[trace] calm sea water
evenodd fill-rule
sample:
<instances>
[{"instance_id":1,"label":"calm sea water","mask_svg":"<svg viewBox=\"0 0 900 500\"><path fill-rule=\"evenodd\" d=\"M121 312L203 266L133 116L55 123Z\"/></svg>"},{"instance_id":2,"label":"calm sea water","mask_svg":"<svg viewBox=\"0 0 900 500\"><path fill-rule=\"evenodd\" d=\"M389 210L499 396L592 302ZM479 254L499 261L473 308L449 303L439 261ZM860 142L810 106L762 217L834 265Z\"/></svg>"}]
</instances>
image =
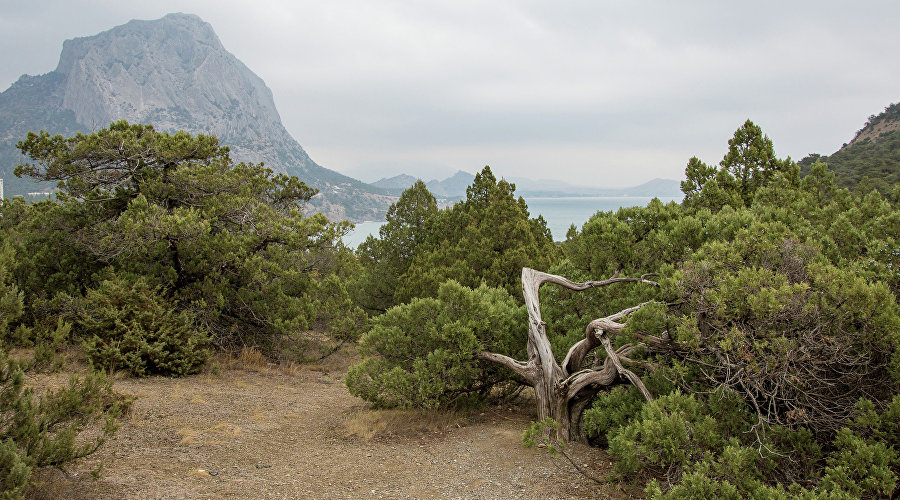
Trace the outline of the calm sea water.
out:
<instances>
[{"instance_id":1,"label":"calm sea water","mask_svg":"<svg viewBox=\"0 0 900 500\"><path fill-rule=\"evenodd\" d=\"M654 197L642 197L632 196L630 197L539 197L525 198L532 218L542 215L546 221L554 239L558 241L564 240L570 224L574 224L579 228L592 216L599 211L615 211L622 207L646 206ZM357 223L354 229L344 237L344 243L351 248L355 248L371 234L377 236L379 228L383 225L384 221ZM681 197L659 197L664 204L670 201L680 201Z\"/></svg>"}]
</instances>

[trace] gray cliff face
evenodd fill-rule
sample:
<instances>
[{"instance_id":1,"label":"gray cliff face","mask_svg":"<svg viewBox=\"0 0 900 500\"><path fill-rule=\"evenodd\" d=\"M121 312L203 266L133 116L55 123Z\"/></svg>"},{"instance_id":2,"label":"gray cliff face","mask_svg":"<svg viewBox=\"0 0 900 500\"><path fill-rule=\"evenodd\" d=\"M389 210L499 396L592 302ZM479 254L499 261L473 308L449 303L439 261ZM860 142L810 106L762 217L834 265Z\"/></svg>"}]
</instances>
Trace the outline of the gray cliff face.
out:
<instances>
[{"instance_id":1,"label":"gray cliff face","mask_svg":"<svg viewBox=\"0 0 900 500\"><path fill-rule=\"evenodd\" d=\"M158 21L133 21L96 35L65 41L57 71L66 77L62 106L74 112L77 121L94 129L122 119L132 122L151 123L159 130L179 130L217 135L223 143L235 146L235 157L241 160L267 160L265 164L278 171L287 172L287 167L271 149L293 142L282 125L270 91L263 81L223 47L210 25L194 15L170 14ZM310 160L298 143L291 152L302 170ZM260 151L267 158L258 158Z\"/></svg>"},{"instance_id":2,"label":"gray cliff face","mask_svg":"<svg viewBox=\"0 0 900 500\"><path fill-rule=\"evenodd\" d=\"M133 123L150 123L159 131L185 130L194 134L212 134L231 149L233 158L238 161L261 162L276 172L294 175L322 192L313 201L313 206L333 219L374 220L382 218L391 199L381 190L317 165L283 126L270 90L264 81L224 48L210 25L195 15L171 14L152 22L135 20L96 35L65 41L56 71L35 77L25 76L0 96L0 103L9 102L9 112L26 100L29 108L47 107L74 119L83 131L96 130L123 119ZM54 133L70 133L70 126L61 131L58 123L47 123L39 117L50 112L34 113L33 123L18 123L14 130L0 130L0 134L21 134L21 128L44 129ZM52 94L29 89L49 88L52 80ZM4 110L0 109L0 127L6 121ZM0 165L0 170L5 171L8 165Z\"/></svg>"}]
</instances>

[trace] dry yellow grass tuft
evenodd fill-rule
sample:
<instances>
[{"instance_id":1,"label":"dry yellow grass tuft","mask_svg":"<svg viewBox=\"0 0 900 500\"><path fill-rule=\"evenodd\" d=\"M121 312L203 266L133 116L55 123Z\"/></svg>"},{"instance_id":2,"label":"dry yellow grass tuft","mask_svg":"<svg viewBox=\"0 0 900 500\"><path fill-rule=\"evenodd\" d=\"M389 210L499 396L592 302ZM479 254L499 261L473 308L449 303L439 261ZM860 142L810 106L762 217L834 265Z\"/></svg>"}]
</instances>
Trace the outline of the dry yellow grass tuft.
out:
<instances>
[{"instance_id":1,"label":"dry yellow grass tuft","mask_svg":"<svg viewBox=\"0 0 900 500\"><path fill-rule=\"evenodd\" d=\"M204 430L205 433L218 434L227 437L240 437L243 431L241 427L232 424L226 423L220 423L215 425Z\"/></svg>"},{"instance_id":2,"label":"dry yellow grass tuft","mask_svg":"<svg viewBox=\"0 0 900 500\"><path fill-rule=\"evenodd\" d=\"M200 432L194 429L188 428L182 428L177 431L177 435L181 436L180 445L192 446L201 444L200 441Z\"/></svg>"},{"instance_id":3,"label":"dry yellow grass tuft","mask_svg":"<svg viewBox=\"0 0 900 500\"><path fill-rule=\"evenodd\" d=\"M347 435L360 437L369 441L376 437L397 435L403 436L426 433L440 433L452 428L460 428L470 424L473 419L472 415L464 412L453 411L404 410L390 409L378 410L365 409L345 414L344 425Z\"/></svg>"},{"instance_id":4,"label":"dry yellow grass tuft","mask_svg":"<svg viewBox=\"0 0 900 500\"><path fill-rule=\"evenodd\" d=\"M241 351L236 360L237 364L246 368L259 368L267 366L268 361L262 353L255 347L244 346Z\"/></svg>"}]
</instances>

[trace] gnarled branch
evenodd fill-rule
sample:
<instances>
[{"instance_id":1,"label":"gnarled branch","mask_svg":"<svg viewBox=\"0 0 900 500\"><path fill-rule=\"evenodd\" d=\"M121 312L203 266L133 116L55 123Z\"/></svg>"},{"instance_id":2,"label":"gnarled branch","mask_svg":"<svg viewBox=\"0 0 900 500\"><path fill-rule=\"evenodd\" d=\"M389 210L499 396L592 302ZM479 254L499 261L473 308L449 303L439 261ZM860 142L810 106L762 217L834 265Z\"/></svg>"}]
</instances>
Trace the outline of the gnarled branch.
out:
<instances>
[{"instance_id":1,"label":"gnarled branch","mask_svg":"<svg viewBox=\"0 0 900 500\"><path fill-rule=\"evenodd\" d=\"M522 268L522 285L528 317L528 337L527 350L529 358L527 362L518 361L503 355L487 352L477 353L476 358L498 363L512 370L534 387L538 408L538 419L553 418L560 424L559 436L565 439L585 439L581 434L581 413L596 392L615 383L620 375L625 377L638 387L647 399L652 398L639 377L623 366L620 356L631 362L627 356L636 346L623 346L618 353L612 348L608 335L617 333L625 327L621 320L648 303L624 309L607 317L594 320L587 325L584 338L569 349L562 366L558 364L552 350L540 309L539 290L544 283L553 283L568 289L576 291L618 283L642 283L658 286L657 282L647 279L652 275L646 274L638 278L614 277L599 281L574 282L563 277L542 272L529 268ZM603 366L580 370L586 355L601 345L605 347L608 355Z\"/></svg>"}]
</instances>

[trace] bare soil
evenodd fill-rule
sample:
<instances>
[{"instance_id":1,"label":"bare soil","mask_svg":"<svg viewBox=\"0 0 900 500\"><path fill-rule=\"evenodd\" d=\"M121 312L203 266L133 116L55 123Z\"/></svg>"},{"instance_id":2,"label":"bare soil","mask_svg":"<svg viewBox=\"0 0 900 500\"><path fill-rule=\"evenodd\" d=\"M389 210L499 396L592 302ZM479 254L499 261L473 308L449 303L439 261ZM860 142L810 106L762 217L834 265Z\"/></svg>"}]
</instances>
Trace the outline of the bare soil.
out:
<instances>
[{"instance_id":1,"label":"bare soil","mask_svg":"<svg viewBox=\"0 0 900 500\"><path fill-rule=\"evenodd\" d=\"M628 498L640 491L625 491L613 483L598 484L584 476L563 458L550 456L544 449L524 449L520 435L534 417L527 395L514 404L463 413L371 410L366 403L350 395L342 382L347 360L310 366L275 366L235 361L231 359L210 373L179 379L156 377L142 379L117 378L113 388L136 398L116 435L95 454L62 470L41 471L29 496L36 498L92 499L97 498L521 498ZM600 449L572 444L566 452L592 476L605 480L611 467L610 458ZM29 377L37 387L50 387L68 378L66 373ZM90 475L103 462L99 480Z\"/></svg>"}]
</instances>

